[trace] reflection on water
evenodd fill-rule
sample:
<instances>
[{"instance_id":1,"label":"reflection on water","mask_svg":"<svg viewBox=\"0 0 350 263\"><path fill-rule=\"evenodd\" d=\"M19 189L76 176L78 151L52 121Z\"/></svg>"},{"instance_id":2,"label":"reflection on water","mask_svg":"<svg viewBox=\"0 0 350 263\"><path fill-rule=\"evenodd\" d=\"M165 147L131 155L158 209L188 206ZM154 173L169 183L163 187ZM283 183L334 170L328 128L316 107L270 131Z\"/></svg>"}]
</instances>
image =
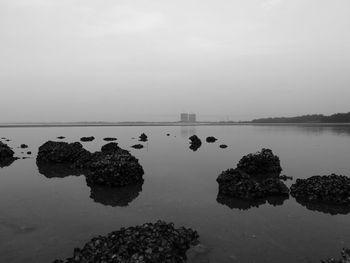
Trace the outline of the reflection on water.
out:
<instances>
[{"instance_id":1,"label":"reflection on water","mask_svg":"<svg viewBox=\"0 0 350 263\"><path fill-rule=\"evenodd\" d=\"M320 203L304 201L305 200L296 199L297 203L298 203L305 207L309 210L314 211L325 213L325 214L336 215L340 214L345 215L350 213L350 206L345 206L329 204Z\"/></svg>"},{"instance_id":2,"label":"reflection on water","mask_svg":"<svg viewBox=\"0 0 350 263\"><path fill-rule=\"evenodd\" d=\"M135 185L126 186L122 187L113 187L97 185L93 185L89 186L90 188L90 197L94 202L102 204L106 206L118 207L126 207L134 200L138 197L142 190L143 182Z\"/></svg>"},{"instance_id":3,"label":"reflection on water","mask_svg":"<svg viewBox=\"0 0 350 263\"><path fill-rule=\"evenodd\" d=\"M38 172L48 178L63 178L69 176L79 176L83 173L81 171L76 169L72 169L69 165L65 164L55 164L47 163L37 162Z\"/></svg>"},{"instance_id":4,"label":"reflection on water","mask_svg":"<svg viewBox=\"0 0 350 263\"><path fill-rule=\"evenodd\" d=\"M252 208L258 208L258 207L267 203L273 206L282 206L285 201L289 199L289 196L274 196L262 199L247 200L229 197L222 195L218 194L217 199L216 199L218 203L226 206L232 209L247 210L251 209Z\"/></svg>"},{"instance_id":5,"label":"reflection on water","mask_svg":"<svg viewBox=\"0 0 350 263\"><path fill-rule=\"evenodd\" d=\"M180 126L181 136L183 138L187 138L191 136L196 134L196 126Z\"/></svg>"}]
</instances>

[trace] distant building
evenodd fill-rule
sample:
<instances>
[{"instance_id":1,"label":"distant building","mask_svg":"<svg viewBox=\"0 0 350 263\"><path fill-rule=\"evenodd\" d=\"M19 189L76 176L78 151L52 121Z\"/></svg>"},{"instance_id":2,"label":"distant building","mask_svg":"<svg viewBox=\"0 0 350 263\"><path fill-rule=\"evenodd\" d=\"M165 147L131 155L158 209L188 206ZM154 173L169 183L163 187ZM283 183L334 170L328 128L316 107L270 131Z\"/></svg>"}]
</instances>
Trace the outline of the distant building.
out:
<instances>
[{"instance_id":1,"label":"distant building","mask_svg":"<svg viewBox=\"0 0 350 263\"><path fill-rule=\"evenodd\" d=\"M189 122L189 114L187 113L181 113L180 116L180 121L183 122Z\"/></svg>"},{"instance_id":2,"label":"distant building","mask_svg":"<svg viewBox=\"0 0 350 263\"><path fill-rule=\"evenodd\" d=\"M191 124L192 123L196 122L196 114L191 113L191 114L188 115L188 120Z\"/></svg>"}]
</instances>

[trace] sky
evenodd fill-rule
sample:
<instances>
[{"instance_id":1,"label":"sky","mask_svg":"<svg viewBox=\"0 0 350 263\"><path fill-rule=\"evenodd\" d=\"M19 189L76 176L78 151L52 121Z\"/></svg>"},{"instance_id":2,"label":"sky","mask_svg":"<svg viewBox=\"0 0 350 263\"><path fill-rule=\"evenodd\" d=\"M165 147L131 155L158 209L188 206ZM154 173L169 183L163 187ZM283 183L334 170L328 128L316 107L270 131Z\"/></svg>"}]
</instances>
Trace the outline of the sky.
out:
<instances>
[{"instance_id":1,"label":"sky","mask_svg":"<svg viewBox=\"0 0 350 263\"><path fill-rule=\"evenodd\" d=\"M215 0L102 0L0 0L0 122L109 121L177 121L181 112L195 112L199 120L248 120L261 117L278 116L291 116L318 113L328 114L350 111L350 0Z\"/></svg>"}]
</instances>

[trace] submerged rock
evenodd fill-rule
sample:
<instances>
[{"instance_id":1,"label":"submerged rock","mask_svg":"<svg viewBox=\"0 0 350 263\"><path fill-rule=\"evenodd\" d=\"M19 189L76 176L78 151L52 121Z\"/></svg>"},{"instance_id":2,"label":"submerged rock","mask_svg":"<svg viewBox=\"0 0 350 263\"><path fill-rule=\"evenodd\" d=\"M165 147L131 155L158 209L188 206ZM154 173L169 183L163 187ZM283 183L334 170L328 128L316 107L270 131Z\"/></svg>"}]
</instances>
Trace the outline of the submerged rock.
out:
<instances>
[{"instance_id":1,"label":"submerged rock","mask_svg":"<svg viewBox=\"0 0 350 263\"><path fill-rule=\"evenodd\" d=\"M213 143L218 139L214 138L216 137L210 136L206 138L206 142L209 143Z\"/></svg>"},{"instance_id":2,"label":"submerged rock","mask_svg":"<svg viewBox=\"0 0 350 263\"><path fill-rule=\"evenodd\" d=\"M272 150L263 148L261 151L253 154L249 154L245 156L241 159L236 167L250 175L260 175L279 176L282 170L279 157L273 154Z\"/></svg>"},{"instance_id":3,"label":"submerged rock","mask_svg":"<svg viewBox=\"0 0 350 263\"><path fill-rule=\"evenodd\" d=\"M115 141L118 139L114 137L107 137L102 140L107 141Z\"/></svg>"},{"instance_id":4,"label":"submerged rock","mask_svg":"<svg viewBox=\"0 0 350 263\"><path fill-rule=\"evenodd\" d=\"M341 253L341 258L337 260L333 258L327 259L328 260L323 260L320 262L325 263L350 263L350 249L343 249Z\"/></svg>"},{"instance_id":5,"label":"submerged rock","mask_svg":"<svg viewBox=\"0 0 350 263\"><path fill-rule=\"evenodd\" d=\"M137 149L141 149L145 147L141 144L136 144L130 147Z\"/></svg>"},{"instance_id":6,"label":"submerged rock","mask_svg":"<svg viewBox=\"0 0 350 263\"><path fill-rule=\"evenodd\" d=\"M65 164L73 170L77 169L83 171L86 177L87 182L91 185L96 184L114 186L123 186L137 183L143 181L142 177L144 172L142 166L138 163L138 159L133 156L126 150L120 148L117 143L109 143L103 146L99 152L91 153L83 148L79 142L69 144L64 142L55 142L49 141L39 147L39 151L37 159L38 168L44 163L53 164Z\"/></svg>"},{"instance_id":7,"label":"submerged rock","mask_svg":"<svg viewBox=\"0 0 350 263\"><path fill-rule=\"evenodd\" d=\"M89 241L82 249L76 248L72 257L65 260L55 260L54 263L112 262L119 263L135 263L139 262L152 263L161 263L165 262L174 263L181 263L186 262L186 253L190 246L198 243L198 235L196 231L188 228L180 228L176 229L172 223L159 221L155 223L149 223L134 227L122 228L118 231L113 232L105 236L99 236Z\"/></svg>"},{"instance_id":8,"label":"submerged rock","mask_svg":"<svg viewBox=\"0 0 350 263\"><path fill-rule=\"evenodd\" d=\"M80 140L83 142L89 142L94 140L96 138L93 136L89 136L91 137L82 137Z\"/></svg>"},{"instance_id":9,"label":"submerged rock","mask_svg":"<svg viewBox=\"0 0 350 263\"><path fill-rule=\"evenodd\" d=\"M261 180L258 180L243 171L239 169L228 169L220 174L217 180L219 187L219 195L223 195L238 198L250 200L252 199L265 198L271 196L289 196L289 189L283 182L276 178L269 177Z\"/></svg>"},{"instance_id":10,"label":"submerged rock","mask_svg":"<svg viewBox=\"0 0 350 263\"><path fill-rule=\"evenodd\" d=\"M291 185L291 195L300 201L309 202L315 202L329 204L350 206L350 178L346 176L333 174L325 176L313 176L307 179L297 179L295 184Z\"/></svg>"},{"instance_id":11,"label":"submerged rock","mask_svg":"<svg viewBox=\"0 0 350 263\"><path fill-rule=\"evenodd\" d=\"M200 139L197 135L191 135L193 136L189 137L190 142L190 146L189 148L194 151L196 151L201 147L202 143Z\"/></svg>"},{"instance_id":12,"label":"submerged rock","mask_svg":"<svg viewBox=\"0 0 350 263\"><path fill-rule=\"evenodd\" d=\"M146 142L148 139L147 135L144 133L142 133L139 137L139 141Z\"/></svg>"},{"instance_id":13,"label":"submerged rock","mask_svg":"<svg viewBox=\"0 0 350 263\"><path fill-rule=\"evenodd\" d=\"M225 148L229 147L225 144L221 144L219 147L224 149Z\"/></svg>"}]
</instances>

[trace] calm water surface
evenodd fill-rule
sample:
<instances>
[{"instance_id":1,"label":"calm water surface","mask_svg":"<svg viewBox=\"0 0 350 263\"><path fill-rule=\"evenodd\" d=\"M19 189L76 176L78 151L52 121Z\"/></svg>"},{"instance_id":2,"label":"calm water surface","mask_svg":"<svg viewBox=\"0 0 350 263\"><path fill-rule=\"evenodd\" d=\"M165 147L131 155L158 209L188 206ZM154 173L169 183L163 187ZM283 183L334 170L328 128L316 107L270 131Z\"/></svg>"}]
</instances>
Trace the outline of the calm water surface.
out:
<instances>
[{"instance_id":1,"label":"calm water surface","mask_svg":"<svg viewBox=\"0 0 350 263\"><path fill-rule=\"evenodd\" d=\"M286 262L316 262L329 256L338 256L341 248L350 246L350 212L329 207L300 204L292 198L285 200L269 200L265 203L250 203L217 198L218 186L215 180L221 171L235 166L242 156L265 147L271 148L280 158L284 174L298 178L306 178L313 175L335 173L350 175L350 127L342 126L331 127L273 126L199 126L193 127L130 127L0 128L0 136L11 139L9 143L19 157L27 156L26 151L32 151L32 159L19 159L9 166L0 168L0 262L27 262L43 263L70 256L74 247L80 247L94 236L107 233L125 226L131 226L160 219L173 222L178 226L186 226L198 230L201 242L207 249L192 258L191 262L257 262L261 263ZM35 161L38 148L41 144L60 135L67 136L64 141L73 142L84 136L95 135L96 141L83 143L84 147L92 151L99 150L104 143L103 137L117 137L119 145L138 157L145 171L144 184L126 188L113 190L97 187L91 188L86 185L84 176L68 176L71 172L51 167L43 167L39 171ZM196 153L189 149L188 137L195 133L204 140L202 146ZM138 150L129 147L138 141L131 137L137 137L144 131L150 138L144 149ZM205 143L205 136L215 135L219 140L212 144ZM30 146L24 153L17 147L24 142ZM218 148L221 143L228 144L227 150Z\"/></svg>"}]
</instances>

